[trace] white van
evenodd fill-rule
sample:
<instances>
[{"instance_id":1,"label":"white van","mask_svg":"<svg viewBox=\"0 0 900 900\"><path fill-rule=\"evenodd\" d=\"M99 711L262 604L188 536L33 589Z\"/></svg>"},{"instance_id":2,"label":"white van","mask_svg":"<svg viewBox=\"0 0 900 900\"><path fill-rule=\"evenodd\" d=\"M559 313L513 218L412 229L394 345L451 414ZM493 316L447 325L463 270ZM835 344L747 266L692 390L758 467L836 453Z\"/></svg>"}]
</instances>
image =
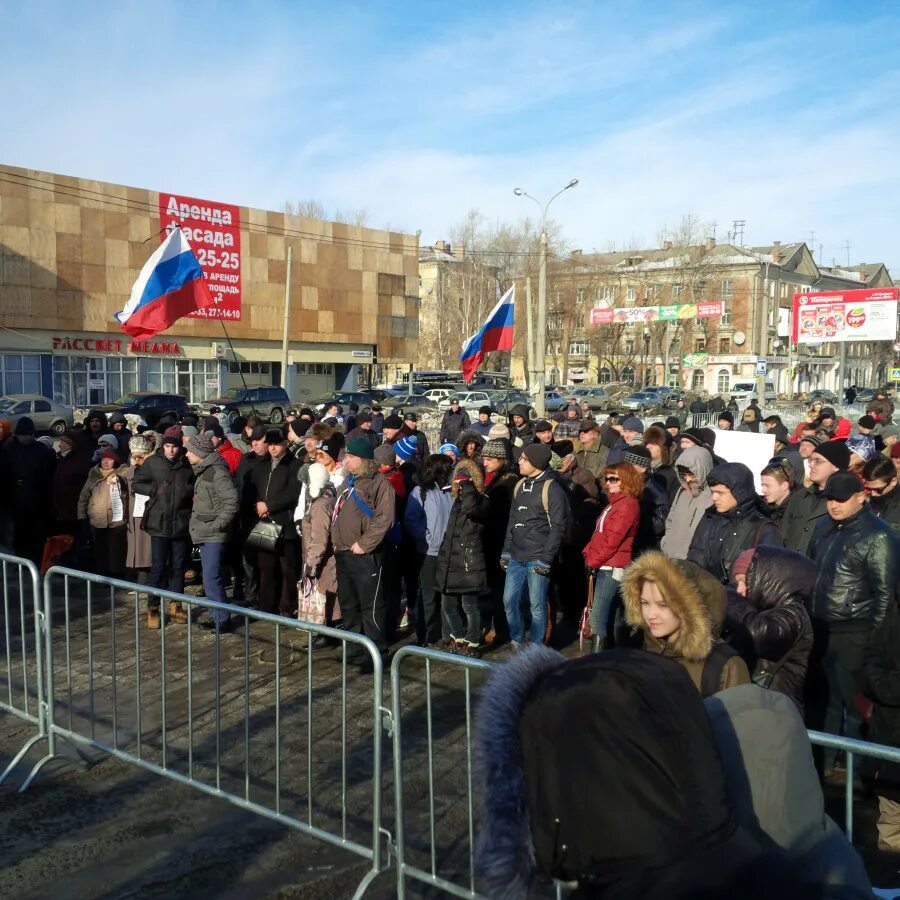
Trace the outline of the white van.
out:
<instances>
[{"instance_id":1,"label":"white van","mask_svg":"<svg viewBox=\"0 0 900 900\"><path fill-rule=\"evenodd\" d=\"M739 403L748 403L753 399L759 399L757 391L757 384L755 380L737 382L733 384L727 394L735 398ZM774 402L777 398L774 383L766 381L764 391L765 395L763 403Z\"/></svg>"}]
</instances>

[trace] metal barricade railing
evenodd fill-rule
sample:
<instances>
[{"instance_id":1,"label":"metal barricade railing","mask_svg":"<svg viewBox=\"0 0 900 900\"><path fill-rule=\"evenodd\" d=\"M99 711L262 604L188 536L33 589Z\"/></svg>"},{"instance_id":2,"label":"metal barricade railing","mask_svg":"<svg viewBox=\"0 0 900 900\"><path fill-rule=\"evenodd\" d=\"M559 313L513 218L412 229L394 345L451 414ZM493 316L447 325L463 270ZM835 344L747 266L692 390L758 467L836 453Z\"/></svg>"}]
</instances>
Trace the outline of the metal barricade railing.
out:
<instances>
[{"instance_id":1,"label":"metal barricade railing","mask_svg":"<svg viewBox=\"0 0 900 900\"><path fill-rule=\"evenodd\" d=\"M874 758L900 764L900 749L853 739L841 737L819 731L809 731L808 735L812 745L844 752L846 781L845 790L845 832L849 841L853 844L854 828L854 807L853 803L854 789L855 756Z\"/></svg>"},{"instance_id":2,"label":"metal barricade railing","mask_svg":"<svg viewBox=\"0 0 900 900\"><path fill-rule=\"evenodd\" d=\"M48 752L27 777L23 791L45 763L56 756L59 738L91 747L143 769L225 800L366 859L371 863L354 896L360 897L387 863L383 851L382 798L383 661L374 643L362 635L67 569L54 566L44 577L44 598ZM166 607L169 602L179 602L188 613L212 609L230 614L238 625L232 633L202 632L191 615L186 625L172 627ZM332 656L330 681L315 677L323 656L312 652L311 641L316 635L332 639L339 650L337 673ZM140 608L142 596L159 601L162 622L159 631L147 631ZM348 676L348 665L369 665L364 691L358 691L360 675ZM304 665L292 665L305 646L291 642L291 637L306 639Z\"/></svg>"},{"instance_id":3,"label":"metal barricade railing","mask_svg":"<svg viewBox=\"0 0 900 900\"><path fill-rule=\"evenodd\" d=\"M34 563L26 559L0 553L0 573L3 604L3 623L0 638L3 648L0 663L0 709L37 726L37 731L16 754L0 777L1 785L32 746L46 736L43 645L43 606L41 601L40 576Z\"/></svg>"},{"instance_id":4,"label":"metal barricade railing","mask_svg":"<svg viewBox=\"0 0 900 900\"><path fill-rule=\"evenodd\" d=\"M719 412L706 412L704 413L690 413L688 417L689 427L715 427L718 421Z\"/></svg>"}]
</instances>

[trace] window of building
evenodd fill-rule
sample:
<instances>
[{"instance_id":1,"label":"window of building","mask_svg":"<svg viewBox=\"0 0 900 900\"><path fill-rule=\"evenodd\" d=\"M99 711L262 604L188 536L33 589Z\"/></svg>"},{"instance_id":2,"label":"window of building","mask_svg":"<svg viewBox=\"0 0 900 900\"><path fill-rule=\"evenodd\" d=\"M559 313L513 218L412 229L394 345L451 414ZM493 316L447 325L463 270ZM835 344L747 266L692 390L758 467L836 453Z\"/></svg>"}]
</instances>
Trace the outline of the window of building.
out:
<instances>
[{"instance_id":1,"label":"window of building","mask_svg":"<svg viewBox=\"0 0 900 900\"><path fill-rule=\"evenodd\" d=\"M693 390L700 391L704 390L705 380L705 374L703 370L699 369L695 369L692 376L692 386Z\"/></svg>"},{"instance_id":2,"label":"window of building","mask_svg":"<svg viewBox=\"0 0 900 900\"><path fill-rule=\"evenodd\" d=\"M218 361L212 360L169 359L148 358L147 363L147 390L178 394L185 397L188 403L197 403L220 394Z\"/></svg>"},{"instance_id":3,"label":"window of building","mask_svg":"<svg viewBox=\"0 0 900 900\"><path fill-rule=\"evenodd\" d=\"M138 390L138 360L134 357L90 357L61 355L53 357L53 395L56 402L80 408L114 401L125 394Z\"/></svg>"},{"instance_id":4,"label":"window of building","mask_svg":"<svg viewBox=\"0 0 900 900\"><path fill-rule=\"evenodd\" d=\"M583 306L585 299L585 290L582 288L578 288L576 292L576 303Z\"/></svg>"},{"instance_id":5,"label":"window of building","mask_svg":"<svg viewBox=\"0 0 900 900\"><path fill-rule=\"evenodd\" d=\"M580 341L572 341L569 346L569 356L586 356L589 352L587 343Z\"/></svg>"},{"instance_id":6,"label":"window of building","mask_svg":"<svg viewBox=\"0 0 900 900\"><path fill-rule=\"evenodd\" d=\"M727 393L730 388L730 372L726 369L719 369L717 376L717 392L721 394Z\"/></svg>"},{"instance_id":7,"label":"window of building","mask_svg":"<svg viewBox=\"0 0 900 900\"><path fill-rule=\"evenodd\" d=\"M627 339L625 342L625 352L630 355L635 353L635 343L634 339Z\"/></svg>"},{"instance_id":8,"label":"window of building","mask_svg":"<svg viewBox=\"0 0 900 900\"><path fill-rule=\"evenodd\" d=\"M729 299L733 297L733 281L729 279L727 280L723 280L722 285L722 299Z\"/></svg>"},{"instance_id":9,"label":"window of building","mask_svg":"<svg viewBox=\"0 0 900 900\"><path fill-rule=\"evenodd\" d=\"M732 300L723 300L723 310L720 324L724 326L731 326L733 322L732 313Z\"/></svg>"},{"instance_id":10,"label":"window of building","mask_svg":"<svg viewBox=\"0 0 900 900\"><path fill-rule=\"evenodd\" d=\"M334 364L330 363L297 363L296 366L297 373L301 375L334 375Z\"/></svg>"},{"instance_id":11,"label":"window of building","mask_svg":"<svg viewBox=\"0 0 900 900\"><path fill-rule=\"evenodd\" d=\"M657 299L661 296L663 285L660 283L654 283L652 287L652 298Z\"/></svg>"},{"instance_id":12,"label":"window of building","mask_svg":"<svg viewBox=\"0 0 900 900\"><path fill-rule=\"evenodd\" d=\"M598 298L601 300L612 300L614 295L614 289L612 285L602 285L598 290Z\"/></svg>"},{"instance_id":13,"label":"window of building","mask_svg":"<svg viewBox=\"0 0 900 900\"><path fill-rule=\"evenodd\" d=\"M41 393L40 355L16 354L0 355L0 394L6 395L28 393Z\"/></svg>"},{"instance_id":14,"label":"window of building","mask_svg":"<svg viewBox=\"0 0 900 900\"><path fill-rule=\"evenodd\" d=\"M611 373L610 369L606 367L602 367L599 371L598 376L598 380L600 384L609 384L612 380Z\"/></svg>"},{"instance_id":15,"label":"window of building","mask_svg":"<svg viewBox=\"0 0 900 900\"><path fill-rule=\"evenodd\" d=\"M621 371L621 381L625 384L629 384L633 386L635 382L635 369L630 366L626 366Z\"/></svg>"},{"instance_id":16,"label":"window of building","mask_svg":"<svg viewBox=\"0 0 900 900\"><path fill-rule=\"evenodd\" d=\"M231 361L229 364L229 372L232 374L239 374L239 373L262 376L271 376L271 362L253 362L245 361L239 362Z\"/></svg>"},{"instance_id":17,"label":"window of building","mask_svg":"<svg viewBox=\"0 0 900 900\"><path fill-rule=\"evenodd\" d=\"M679 283L672 284L672 298L679 298L683 295L684 291L684 285Z\"/></svg>"},{"instance_id":18,"label":"window of building","mask_svg":"<svg viewBox=\"0 0 900 900\"><path fill-rule=\"evenodd\" d=\"M702 352L706 351L706 342L705 338L696 338L694 344L694 352Z\"/></svg>"},{"instance_id":19,"label":"window of building","mask_svg":"<svg viewBox=\"0 0 900 900\"><path fill-rule=\"evenodd\" d=\"M626 291L626 301L633 303L636 299L637 295L637 287L634 285L628 285Z\"/></svg>"},{"instance_id":20,"label":"window of building","mask_svg":"<svg viewBox=\"0 0 900 900\"><path fill-rule=\"evenodd\" d=\"M719 354L726 354L730 352L731 346L731 339L727 337L719 338Z\"/></svg>"}]
</instances>

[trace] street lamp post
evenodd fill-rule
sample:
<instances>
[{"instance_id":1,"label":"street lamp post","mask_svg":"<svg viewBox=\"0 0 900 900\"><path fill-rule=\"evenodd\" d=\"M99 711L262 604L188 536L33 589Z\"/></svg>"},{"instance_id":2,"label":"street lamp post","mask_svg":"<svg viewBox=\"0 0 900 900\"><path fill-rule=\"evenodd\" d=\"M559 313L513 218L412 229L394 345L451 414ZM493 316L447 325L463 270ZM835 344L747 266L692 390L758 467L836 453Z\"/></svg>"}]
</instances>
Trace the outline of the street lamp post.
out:
<instances>
[{"instance_id":1,"label":"street lamp post","mask_svg":"<svg viewBox=\"0 0 900 900\"><path fill-rule=\"evenodd\" d=\"M539 418L545 417L545 388L546 326L546 308L547 304L546 287L547 243L546 223L548 209L553 200L566 190L578 185L578 179L574 178L543 205L537 199L520 188L514 188L514 195L527 197L537 204L541 211L540 251L537 325L535 339L535 358L538 368L536 382L535 410Z\"/></svg>"}]
</instances>

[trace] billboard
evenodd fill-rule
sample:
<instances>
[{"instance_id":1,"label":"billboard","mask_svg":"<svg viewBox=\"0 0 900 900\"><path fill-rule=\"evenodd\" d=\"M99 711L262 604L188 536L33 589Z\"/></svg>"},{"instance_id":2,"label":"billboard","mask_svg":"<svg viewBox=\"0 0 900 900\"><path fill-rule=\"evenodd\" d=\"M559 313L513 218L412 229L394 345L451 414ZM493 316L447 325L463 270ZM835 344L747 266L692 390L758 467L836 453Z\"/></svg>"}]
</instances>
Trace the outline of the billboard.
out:
<instances>
[{"instance_id":1,"label":"billboard","mask_svg":"<svg viewBox=\"0 0 900 900\"><path fill-rule=\"evenodd\" d=\"M163 240L172 228L181 227L202 268L216 305L191 312L188 317L210 319L241 320L241 271L239 210L237 206L160 192L159 197L160 226L166 230L161 236Z\"/></svg>"},{"instance_id":2,"label":"billboard","mask_svg":"<svg viewBox=\"0 0 900 900\"><path fill-rule=\"evenodd\" d=\"M793 298L792 333L792 342L796 344L807 344L832 342L895 340L897 330L898 287L795 294Z\"/></svg>"},{"instance_id":3,"label":"billboard","mask_svg":"<svg viewBox=\"0 0 900 900\"><path fill-rule=\"evenodd\" d=\"M654 322L685 321L700 318L720 317L722 313L722 303L718 301L695 304L684 304L661 306L615 308L609 307L596 307L590 310L590 325L624 324Z\"/></svg>"}]
</instances>

